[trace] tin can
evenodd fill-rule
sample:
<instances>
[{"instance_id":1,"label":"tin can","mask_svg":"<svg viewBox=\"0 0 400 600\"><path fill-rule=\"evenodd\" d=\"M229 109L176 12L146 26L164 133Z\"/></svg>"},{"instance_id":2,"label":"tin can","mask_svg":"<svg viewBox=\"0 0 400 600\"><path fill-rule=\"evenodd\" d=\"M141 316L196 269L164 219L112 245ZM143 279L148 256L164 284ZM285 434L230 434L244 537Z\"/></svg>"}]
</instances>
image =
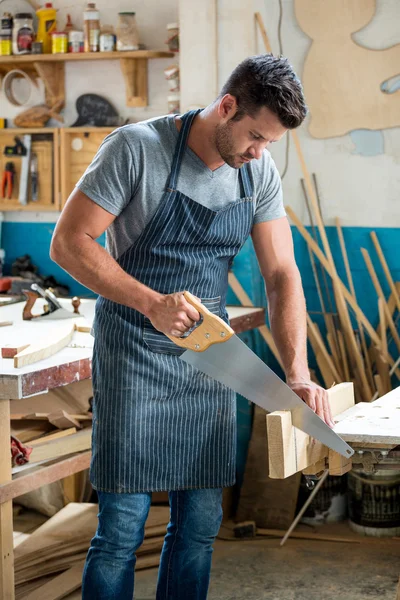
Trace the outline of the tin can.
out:
<instances>
[{"instance_id":1,"label":"tin can","mask_svg":"<svg viewBox=\"0 0 400 600\"><path fill-rule=\"evenodd\" d=\"M8 56L12 54L12 37L10 34L6 34L0 33L0 56Z\"/></svg>"},{"instance_id":2,"label":"tin can","mask_svg":"<svg viewBox=\"0 0 400 600\"><path fill-rule=\"evenodd\" d=\"M82 31L77 31L73 30L69 32L69 52L72 53L77 53L84 52L84 32Z\"/></svg>"},{"instance_id":3,"label":"tin can","mask_svg":"<svg viewBox=\"0 0 400 600\"><path fill-rule=\"evenodd\" d=\"M39 41L36 41L32 43L32 54L42 54L43 52L43 43Z\"/></svg>"},{"instance_id":4,"label":"tin can","mask_svg":"<svg viewBox=\"0 0 400 600\"><path fill-rule=\"evenodd\" d=\"M68 53L68 35L64 32L57 32L57 31L52 33L52 54L64 53Z\"/></svg>"},{"instance_id":5,"label":"tin can","mask_svg":"<svg viewBox=\"0 0 400 600\"><path fill-rule=\"evenodd\" d=\"M102 33L100 36L100 52L110 52L114 51L115 47L115 38L113 34L109 33Z\"/></svg>"}]
</instances>

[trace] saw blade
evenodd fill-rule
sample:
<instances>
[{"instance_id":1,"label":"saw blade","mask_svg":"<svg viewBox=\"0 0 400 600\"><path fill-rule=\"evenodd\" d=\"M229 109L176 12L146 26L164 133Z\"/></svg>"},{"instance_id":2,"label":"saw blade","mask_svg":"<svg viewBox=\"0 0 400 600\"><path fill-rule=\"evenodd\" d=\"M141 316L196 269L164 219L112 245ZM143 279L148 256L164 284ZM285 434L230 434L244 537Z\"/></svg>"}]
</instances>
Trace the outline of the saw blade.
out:
<instances>
[{"instance_id":1,"label":"saw blade","mask_svg":"<svg viewBox=\"0 0 400 600\"><path fill-rule=\"evenodd\" d=\"M195 352L187 349L180 357L184 362L195 367L203 372L259 406L268 412L283 410L291 410L293 425L345 457L351 457L355 451L345 442L312 410L247 346L234 334L228 341L211 345L205 352Z\"/></svg>"}]
</instances>

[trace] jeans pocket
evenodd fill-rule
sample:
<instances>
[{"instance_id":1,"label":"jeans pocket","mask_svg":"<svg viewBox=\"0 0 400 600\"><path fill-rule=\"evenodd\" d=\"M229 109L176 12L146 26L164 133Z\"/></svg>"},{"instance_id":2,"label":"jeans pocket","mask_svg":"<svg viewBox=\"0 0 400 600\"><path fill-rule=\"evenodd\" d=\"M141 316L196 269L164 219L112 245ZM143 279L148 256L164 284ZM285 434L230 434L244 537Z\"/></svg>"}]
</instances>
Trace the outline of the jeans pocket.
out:
<instances>
[{"instance_id":1,"label":"jeans pocket","mask_svg":"<svg viewBox=\"0 0 400 600\"><path fill-rule=\"evenodd\" d=\"M185 348L182 348L176 344L164 334L154 328L149 319L145 316L143 330L143 340L145 344L152 352L179 356L185 352ZM201 299L202 304L212 313L220 317L220 303L221 297L219 296L214 298Z\"/></svg>"}]
</instances>

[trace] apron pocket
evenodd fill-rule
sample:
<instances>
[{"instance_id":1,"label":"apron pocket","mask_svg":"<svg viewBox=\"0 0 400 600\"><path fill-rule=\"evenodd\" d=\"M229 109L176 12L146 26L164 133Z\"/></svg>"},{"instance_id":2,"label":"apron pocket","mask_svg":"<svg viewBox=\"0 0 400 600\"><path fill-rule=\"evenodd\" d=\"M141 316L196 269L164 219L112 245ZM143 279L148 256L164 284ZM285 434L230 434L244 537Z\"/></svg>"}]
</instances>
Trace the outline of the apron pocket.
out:
<instances>
[{"instance_id":1,"label":"apron pocket","mask_svg":"<svg viewBox=\"0 0 400 600\"><path fill-rule=\"evenodd\" d=\"M165 335L161 332L155 329L148 318L144 317L143 336L143 340L146 346L153 352L180 356L186 350L173 342ZM221 297L220 296L210 299L202 299L202 304L213 314L220 316L220 303Z\"/></svg>"}]
</instances>

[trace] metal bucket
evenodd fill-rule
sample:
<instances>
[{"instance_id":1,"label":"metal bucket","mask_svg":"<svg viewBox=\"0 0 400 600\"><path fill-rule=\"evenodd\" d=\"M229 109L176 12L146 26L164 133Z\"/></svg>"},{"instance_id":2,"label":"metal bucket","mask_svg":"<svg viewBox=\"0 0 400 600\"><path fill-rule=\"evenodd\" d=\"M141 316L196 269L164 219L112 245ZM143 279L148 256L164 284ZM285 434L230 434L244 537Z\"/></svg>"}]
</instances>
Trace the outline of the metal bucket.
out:
<instances>
[{"instance_id":1,"label":"metal bucket","mask_svg":"<svg viewBox=\"0 0 400 600\"><path fill-rule=\"evenodd\" d=\"M382 470L372 474L352 471L348 473L348 505L351 529L365 535L380 537L388 537L400 535L400 471L386 471Z\"/></svg>"}]
</instances>

